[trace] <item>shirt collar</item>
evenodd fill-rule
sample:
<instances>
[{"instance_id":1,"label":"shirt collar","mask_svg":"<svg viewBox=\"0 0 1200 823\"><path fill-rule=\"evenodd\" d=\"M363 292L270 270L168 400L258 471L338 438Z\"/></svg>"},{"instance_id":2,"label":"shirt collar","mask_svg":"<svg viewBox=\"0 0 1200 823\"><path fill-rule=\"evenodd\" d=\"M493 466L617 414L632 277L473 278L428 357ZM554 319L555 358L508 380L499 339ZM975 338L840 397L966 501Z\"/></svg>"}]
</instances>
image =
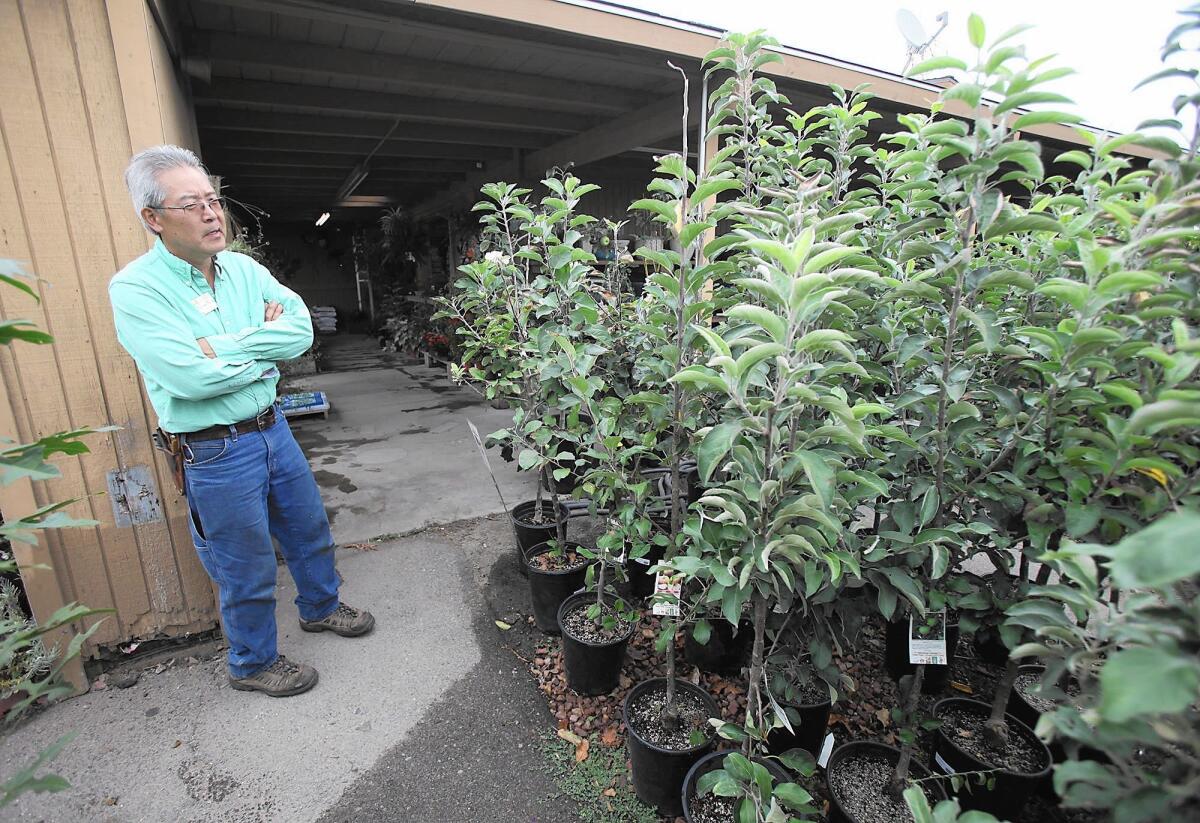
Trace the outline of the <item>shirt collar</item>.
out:
<instances>
[{"instance_id":1,"label":"shirt collar","mask_svg":"<svg viewBox=\"0 0 1200 823\"><path fill-rule=\"evenodd\" d=\"M154 251L160 261L172 272L182 277L189 278L194 276L204 276L188 262L174 255L165 245L159 236L154 242ZM213 258L215 265L214 270L217 276L222 275L222 269L215 254Z\"/></svg>"}]
</instances>

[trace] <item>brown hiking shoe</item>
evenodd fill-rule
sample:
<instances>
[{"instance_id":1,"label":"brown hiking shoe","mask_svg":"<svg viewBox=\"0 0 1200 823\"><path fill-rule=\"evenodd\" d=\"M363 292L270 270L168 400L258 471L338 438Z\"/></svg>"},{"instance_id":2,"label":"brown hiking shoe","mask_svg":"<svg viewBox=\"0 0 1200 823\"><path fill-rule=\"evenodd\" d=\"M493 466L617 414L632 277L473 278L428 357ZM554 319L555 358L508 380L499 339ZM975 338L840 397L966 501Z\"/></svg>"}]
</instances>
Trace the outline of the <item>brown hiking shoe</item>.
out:
<instances>
[{"instance_id":1,"label":"brown hiking shoe","mask_svg":"<svg viewBox=\"0 0 1200 823\"><path fill-rule=\"evenodd\" d=\"M254 675L244 678L230 678L230 685L234 690L259 691L273 697L281 697L297 695L310 690L318 681L317 671L311 666L294 662L280 655L274 663Z\"/></svg>"},{"instance_id":2,"label":"brown hiking shoe","mask_svg":"<svg viewBox=\"0 0 1200 823\"><path fill-rule=\"evenodd\" d=\"M339 602L337 608L327 617L313 621L300 620L300 627L307 632L319 632L328 630L345 637L354 637L366 634L373 628L375 622L373 616L365 610L354 608Z\"/></svg>"}]
</instances>

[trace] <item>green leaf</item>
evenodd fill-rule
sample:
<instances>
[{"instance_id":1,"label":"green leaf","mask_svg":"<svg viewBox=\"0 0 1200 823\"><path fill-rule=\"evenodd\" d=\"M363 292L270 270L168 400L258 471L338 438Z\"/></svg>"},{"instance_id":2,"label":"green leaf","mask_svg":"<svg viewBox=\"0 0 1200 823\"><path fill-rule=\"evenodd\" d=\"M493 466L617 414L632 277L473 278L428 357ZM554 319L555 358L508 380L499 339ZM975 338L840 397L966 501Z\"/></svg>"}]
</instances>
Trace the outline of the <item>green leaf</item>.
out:
<instances>
[{"instance_id":1,"label":"green leaf","mask_svg":"<svg viewBox=\"0 0 1200 823\"><path fill-rule=\"evenodd\" d=\"M527 449L521 451L518 457L518 466L523 470L528 470L539 464L540 458L536 452Z\"/></svg>"},{"instance_id":2,"label":"green leaf","mask_svg":"<svg viewBox=\"0 0 1200 823\"><path fill-rule=\"evenodd\" d=\"M1099 523L1103 512L1103 507L1097 503L1091 503L1086 505L1079 503L1068 503L1066 507L1065 521L1068 534L1073 538L1077 538L1085 536L1094 530Z\"/></svg>"},{"instance_id":3,"label":"green leaf","mask_svg":"<svg viewBox=\"0 0 1200 823\"><path fill-rule=\"evenodd\" d=\"M968 18L968 34L970 43L978 49L982 49L986 39L986 33L984 21L977 13L971 13Z\"/></svg>"},{"instance_id":4,"label":"green leaf","mask_svg":"<svg viewBox=\"0 0 1200 823\"><path fill-rule=\"evenodd\" d=\"M1110 569L1115 584L1124 589L1143 588L1164 588L1178 581L1200 574L1200 513L1185 510L1175 512L1128 536L1109 549L1112 558Z\"/></svg>"},{"instance_id":5,"label":"green leaf","mask_svg":"<svg viewBox=\"0 0 1200 823\"><path fill-rule=\"evenodd\" d=\"M774 787L772 794L782 803L793 809L798 810L812 802L813 798L808 792L795 783L784 783Z\"/></svg>"},{"instance_id":6,"label":"green leaf","mask_svg":"<svg viewBox=\"0 0 1200 823\"><path fill-rule=\"evenodd\" d=\"M714 426L705 436L696 451L697 462L702 481L707 484L711 478L713 472L729 451L734 441L742 431L742 423L738 421L731 421Z\"/></svg>"},{"instance_id":7,"label":"green leaf","mask_svg":"<svg viewBox=\"0 0 1200 823\"><path fill-rule=\"evenodd\" d=\"M933 520L937 512L940 502L939 496L935 487L930 486L922 497L920 509L920 526L924 526Z\"/></svg>"},{"instance_id":8,"label":"green leaf","mask_svg":"<svg viewBox=\"0 0 1200 823\"><path fill-rule=\"evenodd\" d=\"M1163 280L1160 275L1147 271L1121 271L1106 276L1099 281L1096 286L1097 293L1107 296L1128 294L1157 287L1163 285Z\"/></svg>"},{"instance_id":9,"label":"green leaf","mask_svg":"<svg viewBox=\"0 0 1200 823\"><path fill-rule=\"evenodd\" d=\"M1145 431L1153 433L1162 429L1180 426L1186 427L1200 425L1200 402L1191 402L1180 400L1163 400L1143 406L1136 411L1128 421L1127 426L1129 431L1135 433Z\"/></svg>"},{"instance_id":10,"label":"green leaf","mask_svg":"<svg viewBox=\"0 0 1200 823\"><path fill-rule=\"evenodd\" d=\"M787 331L784 320L768 309L763 307L749 304L740 304L726 311L726 315L731 318L754 324L765 330L776 343L782 344L786 338Z\"/></svg>"},{"instance_id":11,"label":"green leaf","mask_svg":"<svg viewBox=\"0 0 1200 823\"><path fill-rule=\"evenodd\" d=\"M960 59L948 56L939 56L919 63L912 67L906 72L907 76L914 77L936 71L943 71L949 69L963 71L967 70L967 64Z\"/></svg>"},{"instance_id":12,"label":"green leaf","mask_svg":"<svg viewBox=\"0 0 1200 823\"><path fill-rule=\"evenodd\" d=\"M1011 128L1016 131L1033 126L1045 124L1076 124L1082 122L1083 118L1079 115L1060 111L1037 111L1023 114L1015 119Z\"/></svg>"},{"instance_id":13,"label":"green leaf","mask_svg":"<svg viewBox=\"0 0 1200 823\"><path fill-rule=\"evenodd\" d=\"M834 493L836 474L819 454L806 450L799 450L796 455L803 467L812 489L820 501L822 508L828 510L831 505Z\"/></svg>"},{"instance_id":14,"label":"green leaf","mask_svg":"<svg viewBox=\"0 0 1200 823\"><path fill-rule=\"evenodd\" d=\"M1156 646L1123 649L1114 653L1102 667L1099 678L1101 689L1099 712L1104 720L1121 723L1137 718L1175 713L1185 710L1195 702L1200 685L1200 660ZM1152 683L1147 680L1148 675L1153 678Z\"/></svg>"}]
</instances>

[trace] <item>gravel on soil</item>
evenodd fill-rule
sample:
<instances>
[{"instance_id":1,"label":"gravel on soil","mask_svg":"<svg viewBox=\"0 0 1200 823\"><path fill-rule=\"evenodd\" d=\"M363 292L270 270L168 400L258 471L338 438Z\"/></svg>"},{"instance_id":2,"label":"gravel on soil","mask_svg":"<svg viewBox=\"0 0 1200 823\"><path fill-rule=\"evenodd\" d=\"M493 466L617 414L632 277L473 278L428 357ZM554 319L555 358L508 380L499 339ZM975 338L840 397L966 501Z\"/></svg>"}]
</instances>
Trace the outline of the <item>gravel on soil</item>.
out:
<instances>
[{"instance_id":1,"label":"gravel on soil","mask_svg":"<svg viewBox=\"0 0 1200 823\"><path fill-rule=\"evenodd\" d=\"M1042 676L1040 672L1026 672L1018 675L1014 683L1014 688L1020 693L1021 697L1040 713L1047 713L1053 711L1058 705L1053 701L1037 693L1040 688ZM1065 687L1064 692L1069 696L1078 695L1078 686L1072 682Z\"/></svg>"},{"instance_id":2,"label":"gravel on soil","mask_svg":"<svg viewBox=\"0 0 1200 823\"><path fill-rule=\"evenodd\" d=\"M607 644L627 636L633 629L635 621L624 618L607 604L602 604L600 616L596 619L588 618L587 613L592 603L583 603L563 617L561 629L573 638L581 642L592 644ZM610 616L615 622L615 627L609 628L597 624L597 620Z\"/></svg>"},{"instance_id":3,"label":"gravel on soil","mask_svg":"<svg viewBox=\"0 0 1200 823\"><path fill-rule=\"evenodd\" d=\"M701 797L693 797L690 801L690 810L693 823L734 823L737 798L721 797L709 794Z\"/></svg>"},{"instance_id":4,"label":"gravel on soil","mask_svg":"<svg viewBox=\"0 0 1200 823\"><path fill-rule=\"evenodd\" d=\"M660 748L681 751L695 748L694 734L699 731L706 742L712 735L712 728L708 723L708 711L704 701L698 695L683 689L676 689L676 706L681 722L677 729L667 729L662 722L662 715L666 702L666 684L662 683L660 688L648 689L629 705L630 719L642 740Z\"/></svg>"},{"instance_id":5,"label":"gravel on soil","mask_svg":"<svg viewBox=\"0 0 1200 823\"><path fill-rule=\"evenodd\" d=\"M556 572L577 569L586 565L587 559L573 550L559 553L551 552L543 552L528 559L529 566L543 572Z\"/></svg>"},{"instance_id":6,"label":"gravel on soil","mask_svg":"<svg viewBox=\"0 0 1200 823\"><path fill-rule=\"evenodd\" d=\"M854 818L865 823L889 823L912 820L912 816L905 802L893 800L887 793L886 788L895 767L885 758L859 755L841 760L836 771L829 775L830 790L834 793L842 805ZM937 795L918 783L932 806L937 802Z\"/></svg>"},{"instance_id":7,"label":"gravel on soil","mask_svg":"<svg viewBox=\"0 0 1200 823\"><path fill-rule=\"evenodd\" d=\"M950 707L942 710L940 718L943 722L941 728L942 734L956 745L992 768L999 768L1023 774L1033 774L1041 771L1046 765L1044 749L1034 741L1029 740L1019 727L1010 723L1007 743L1002 749L988 744L983 733L988 719L984 714L964 708Z\"/></svg>"}]
</instances>

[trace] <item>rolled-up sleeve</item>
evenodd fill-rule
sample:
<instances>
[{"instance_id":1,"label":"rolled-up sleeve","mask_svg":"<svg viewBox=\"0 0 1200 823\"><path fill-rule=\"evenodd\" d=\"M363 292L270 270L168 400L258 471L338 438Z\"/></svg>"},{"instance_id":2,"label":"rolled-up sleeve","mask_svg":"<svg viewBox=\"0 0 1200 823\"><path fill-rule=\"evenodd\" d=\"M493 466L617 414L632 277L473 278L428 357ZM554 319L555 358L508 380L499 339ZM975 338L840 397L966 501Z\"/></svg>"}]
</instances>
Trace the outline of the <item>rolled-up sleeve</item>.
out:
<instances>
[{"instance_id":1,"label":"rolled-up sleeve","mask_svg":"<svg viewBox=\"0 0 1200 823\"><path fill-rule=\"evenodd\" d=\"M146 378L155 382L170 396L191 401L204 400L233 392L258 380L265 368L251 356L207 358L189 330L178 323L177 313L163 296L139 284L114 282L109 289L118 341L131 355Z\"/></svg>"}]
</instances>

